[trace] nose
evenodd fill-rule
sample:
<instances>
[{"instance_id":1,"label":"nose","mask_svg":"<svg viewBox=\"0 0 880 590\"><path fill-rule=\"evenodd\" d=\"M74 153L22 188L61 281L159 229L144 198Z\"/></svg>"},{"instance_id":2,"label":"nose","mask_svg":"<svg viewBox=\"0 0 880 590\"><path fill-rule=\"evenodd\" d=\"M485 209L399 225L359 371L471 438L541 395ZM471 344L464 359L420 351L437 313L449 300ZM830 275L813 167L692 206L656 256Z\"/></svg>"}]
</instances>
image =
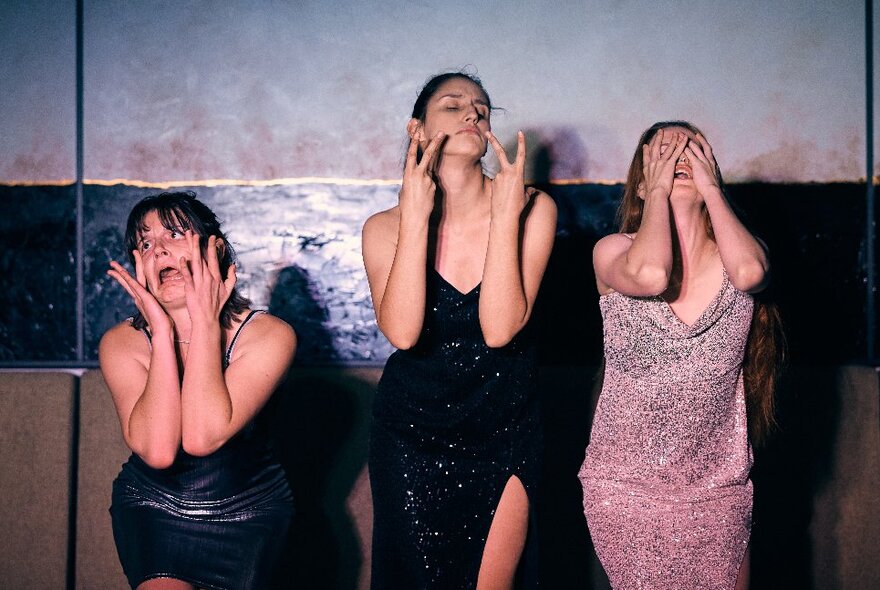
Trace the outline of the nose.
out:
<instances>
[{"instance_id":1,"label":"nose","mask_svg":"<svg viewBox=\"0 0 880 590\"><path fill-rule=\"evenodd\" d=\"M170 251L168 249L164 239L160 237L155 242L153 250L155 256L170 255Z\"/></svg>"},{"instance_id":2,"label":"nose","mask_svg":"<svg viewBox=\"0 0 880 590\"><path fill-rule=\"evenodd\" d=\"M469 122L475 122L479 120L479 115L475 105L471 103L465 109L465 120Z\"/></svg>"}]
</instances>

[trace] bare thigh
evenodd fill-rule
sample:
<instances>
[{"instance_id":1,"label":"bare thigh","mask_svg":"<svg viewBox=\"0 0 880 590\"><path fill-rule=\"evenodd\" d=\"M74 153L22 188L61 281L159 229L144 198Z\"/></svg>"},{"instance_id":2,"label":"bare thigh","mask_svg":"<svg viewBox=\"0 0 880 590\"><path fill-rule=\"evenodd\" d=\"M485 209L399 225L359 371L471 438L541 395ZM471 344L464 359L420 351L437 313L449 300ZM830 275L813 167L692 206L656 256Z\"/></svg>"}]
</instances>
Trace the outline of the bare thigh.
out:
<instances>
[{"instance_id":1,"label":"bare thigh","mask_svg":"<svg viewBox=\"0 0 880 590\"><path fill-rule=\"evenodd\" d=\"M748 590L750 581L750 546L747 546L739 570L735 590Z\"/></svg>"},{"instance_id":2,"label":"bare thigh","mask_svg":"<svg viewBox=\"0 0 880 590\"><path fill-rule=\"evenodd\" d=\"M517 568L524 547L528 529L529 499L521 481L516 476L512 476L505 486L491 524L483 554L477 584L477 590L499 590L512 588Z\"/></svg>"}]
</instances>

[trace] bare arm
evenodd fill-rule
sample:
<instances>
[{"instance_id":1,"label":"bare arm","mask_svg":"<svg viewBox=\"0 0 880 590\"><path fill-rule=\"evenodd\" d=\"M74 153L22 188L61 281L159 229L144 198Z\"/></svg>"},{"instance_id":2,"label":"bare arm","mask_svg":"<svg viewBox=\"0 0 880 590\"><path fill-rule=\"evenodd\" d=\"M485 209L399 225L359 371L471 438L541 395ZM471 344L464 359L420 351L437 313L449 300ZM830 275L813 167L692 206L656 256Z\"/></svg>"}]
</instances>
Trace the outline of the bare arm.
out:
<instances>
[{"instance_id":1,"label":"bare arm","mask_svg":"<svg viewBox=\"0 0 880 590\"><path fill-rule=\"evenodd\" d=\"M671 193L675 163L685 147L687 139L683 133L677 133L665 151L660 152L665 133L662 128L643 148L644 174L644 186L639 190L643 193L644 205L641 224L635 238L631 240L622 234L615 234L604 238L597 243L593 253L593 262L600 295L615 291L632 296L655 296L667 289L672 270L672 234L669 199Z\"/></svg>"},{"instance_id":2,"label":"bare arm","mask_svg":"<svg viewBox=\"0 0 880 590\"><path fill-rule=\"evenodd\" d=\"M501 163L501 170L492 182L492 200L489 236L480 292L479 315L482 332L488 347L500 347L506 345L528 323L553 244L556 224L556 206L545 193L534 191L528 204L523 182L525 155L525 140L521 131L518 135L517 157L512 165L508 160L502 146L490 132L487 136Z\"/></svg>"},{"instance_id":3,"label":"bare arm","mask_svg":"<svg viewBox=\"0 0 880 590\"><path fill-rule=\"evenodd\" d=\"M221 276L217 250L223 246L214 236L209 237L205 258L201 254L198 237L187 231L190 248L190 266L182 259L179 266L184 279L187 309L192 323L189 349L184 369L181 391L181 434L183 449L192 455L204 456L214 452L248 423L265 403L285 374L293 356L295 341L292 330L283 322L274 318L256 317L242 332L236 347L237 358L224 372L222 364L223 348L223 331L219 319L222 308L228 299L236 282L235 266L231 266L225 279Z\"/></svg>"},{"instance_id":4,"label":"bare arm","mask_svg":"<svg viewBox=\"0 0 880 590\"><path fill-rule=\"evenodd\" d=\"M407 350L417 343L424 322L428 233L430 216L433 209L436 185L432 176L432 166L444 136L439 133L428 145L420 162L416 163L418 142L413 138L408 151L398 208L372 216L365 224L362 236L362 250L378 326L394 347Z\"/></svg>"},{"instance_id":5,"label":"bare arm","mask_svg":"<svg viewBox=\"0 0 880 590\"><path fill-rule=\"evenodd\" d=\"M734 287L741 291L753 293L762 290L768 284L770 265L765 246L746 229L731 208L720 188L716 174L716 163L710 146L704 137L698 133L685 150L694 171L694 180L707 208L722 262Z\"/></svg>"},{"instance_id":6,"label":"bare arm","mask_svg":"<svg viewBox=\"0 0 880 590\"><path fill-rule=\"evenodd\" d=\"M119 264L112 262L109 274L121 284L132 297L151 329L152 345L127 322L117 325L104 335L99 346L100 368L113 398L126 445L153 468L165 468L172 464L181 443L181 414L179 372L170 320L158 303L146 289L139 253L135 253L138 280L133 279Z\"/></svg>"},{"instance_id":7,"label":"bare arm","mask_svg":"<svg viewBox=\"0 0 880 590\"><path fill-rule=\"evenodd\" d=\"M223 371L220 338L213 330L193 330L183 381L182 402L182 442L184 450L197 457L212 454L237 433L261 410L285 376L295 353L296 339L294 332L285 322L272 316L261 314L250 321L240 334L235 347L235 354L229 366Z\"/></svg>"}]
</instances>

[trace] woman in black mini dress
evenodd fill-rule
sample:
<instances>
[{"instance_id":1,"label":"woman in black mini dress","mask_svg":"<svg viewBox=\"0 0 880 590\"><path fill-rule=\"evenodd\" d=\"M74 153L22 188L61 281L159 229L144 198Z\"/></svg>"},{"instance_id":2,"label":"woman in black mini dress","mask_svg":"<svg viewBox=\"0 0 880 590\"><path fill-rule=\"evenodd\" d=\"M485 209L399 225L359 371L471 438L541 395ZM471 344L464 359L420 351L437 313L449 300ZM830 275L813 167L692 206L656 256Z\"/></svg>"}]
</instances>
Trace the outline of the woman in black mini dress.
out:
<instances>
[{"instance_id":1,"label":"woman in black mini dress","mask_svg":"<svg viewBox=\"0 0 880 590\"><path fill-rule=\"evenodd\" d=\"M111 511L114 536L122 565L132 589L151 590L203 588L221 590L265 588L284 542L292 513L291 493L283 470L272 454L264 421L259 413L287 371L295 350L295 333L286 323L270 315L248 309L249 301L237 293L233 253L213 212L190 193L165 193L144 199L133 208L128 220L125 242L137 275L133 277L115 261L107 273L122 285L135 301L139 314L109 330L102 339L99 351L101 370L112 395L126 444L134 451L114 483Z\"/></svg>"},{"instance_id":2,"label":"woman in black mini dress","mask_svg":"<svg viewBox=\"0 0 880 590\"><path fill-rule=\"evenodd\" d=\"M524 188L525 138L519 133L516 157L511 161L490 130L491 101L479 80L462 72L434 76L420 92L407 127L410 140L398 206L370 217L363 230L363 253L379 328L396 348L385 368L375 399L370 454L370 475L374 506L372 558L372 588L511 588L522 554L534 555L530 522L539 472L540 429L534 392L535 363L534 346L526 328L553 243L556 218L555 204L544 192ZM498 156L502 168L493 179L483 173L482 160L490 144Z\"/></svg>"}]
</instances>

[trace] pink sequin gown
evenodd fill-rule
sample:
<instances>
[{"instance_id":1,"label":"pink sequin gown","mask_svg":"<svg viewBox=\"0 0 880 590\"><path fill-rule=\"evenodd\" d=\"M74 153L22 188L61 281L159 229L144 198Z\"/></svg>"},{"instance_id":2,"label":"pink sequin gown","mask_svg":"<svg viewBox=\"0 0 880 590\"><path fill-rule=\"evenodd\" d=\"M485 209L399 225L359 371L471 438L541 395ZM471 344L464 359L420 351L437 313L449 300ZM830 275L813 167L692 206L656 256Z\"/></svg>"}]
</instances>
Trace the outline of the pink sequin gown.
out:
<instances>
[{"instance_id":1,"label":"pink sequin gown","mask_svg":"<svg viewBox=\"0 0 880 590\"><path fill-rule=\"evenodd\" d=\"M599 298L604 326L605 374L586 457L579 474L584 492L584 512L597 553L614 589L732 589L751 533L752 486L748 476L753 460L748 439L742 372L743 356L752 314L752 297L732 287L725 272L719 293L692 326L683 323L662 298L634 298L614 292Z\"/></svg>"}]
</instances>

